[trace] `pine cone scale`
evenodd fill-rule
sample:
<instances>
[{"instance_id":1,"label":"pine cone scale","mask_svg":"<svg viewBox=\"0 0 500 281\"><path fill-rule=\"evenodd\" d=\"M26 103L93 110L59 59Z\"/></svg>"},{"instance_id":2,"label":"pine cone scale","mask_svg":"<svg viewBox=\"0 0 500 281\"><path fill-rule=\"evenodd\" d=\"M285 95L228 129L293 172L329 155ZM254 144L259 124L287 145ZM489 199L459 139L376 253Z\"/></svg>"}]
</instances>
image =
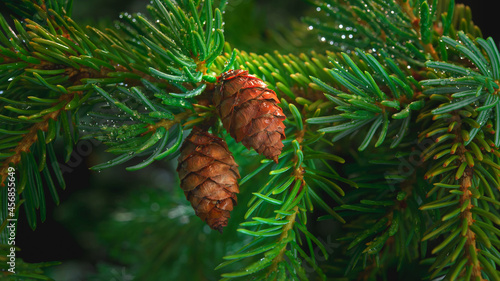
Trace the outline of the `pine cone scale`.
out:
<instances>
[{"instance_id":1,"label":"pine cone scale","mask_svg":"<svg viewBox=\"0 0 500 281\"><path fill-rule=\"evenodd\" d=\"M205 198L209 200L223 200L227 198L231 198L236 195L234 195L231 193L227 192L224 188L220 188L220 185L210 180L206 180L208 181L205 181L200 185L193 191L193 195L201 198Z\"/></svg>"},{"instance_id":2,"label":"pine cone scale","mask_svg":"<svg viewBox=\"0 0 500 281\"><path fill-rule=\"evenodd\" d=\"M212 180L221 185L225 185L226 187L231 186L237 185L237 181L235 178L234 173L233 175L227 174L222 174L224 175L214 176L216 177L211 177Z\"/></svg>"},{"instance_id":3,"label":"pine cone scale","mask_svg":"<svg viewBox=\"0 0 500 281\"><path fill-rule=\"evenodd\" d=\"M234 206L234 201L230 199L225 199L227 200L222 200L219 204L219 208L223 210L232 211Z\"/></svg>"},{"instance_id":4,"label":"pine cone scale","mask_svg":"<svg viewBox=\"0 0 500 281\"><path fill-rule=\"evenodd\" d=\"M222 173L227 173L230 169L227 164L226 164L219 162L215 162L211 165L209 165L203 169L197 171L197 174L208 178L212 178L216 175L220 175Z\"/></svg>"},{"instance_id":5,"label":"pine cone scale","mask_svg":"<svg viewBox=\"0 0 500 281\"><path fill-rule=\"evenodd\" d=\"M210 157L216 160L222 160L227 157L227 153L229 152L219 145L213 144L201 147L196 151L208 157Z\"/></svg>"},{"instance_id":6,"label":"pine cone scale","mask_svg":"<svg viewBox=\"0 0 500 281\"><path fill-rule=\"evenodd\" d=\"M181 185L183 186L183 190L186 191L190 191L194 189L201 184L208 178L194 173L189 173L186 177L182 178L181 179Z\"/></svg>"},{"instance_id":7,"label":"pine cone scale","mask_svg":"<svg viewBox=\"0 0 500 281\"><path fill-rule=\"evenodd\" d=\"M195 172L200 170L206 167L211 164L214 160L212 158L205 156L201 154L199 154L195 156L197 157L190 157L184 160L182 164L184 169L188 171Z\"/></svg>"}]
</instances>

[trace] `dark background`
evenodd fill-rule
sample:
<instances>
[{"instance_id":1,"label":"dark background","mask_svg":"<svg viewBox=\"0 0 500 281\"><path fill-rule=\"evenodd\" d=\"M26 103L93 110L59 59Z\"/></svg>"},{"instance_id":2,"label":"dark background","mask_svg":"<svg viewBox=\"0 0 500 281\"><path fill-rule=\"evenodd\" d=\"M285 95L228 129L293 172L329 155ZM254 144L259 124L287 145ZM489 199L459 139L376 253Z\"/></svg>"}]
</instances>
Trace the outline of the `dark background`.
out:
<instances>
[{"instance_id":1,"label":"dark background","mask_svg":"<svg viewBox=\"0 0 500 281\"><path fill-rule=\"evenodd\" d=\"M462 3L470 7L472 11L472 18L474 22L481 30L485 38L491 36L497 43L500 39L500 31L498 27L499 25L495 23L495 18L498 17L498 10L494 7L498 2L494 0L456 0L455 3Z\"/></svg>"}]
</instances>

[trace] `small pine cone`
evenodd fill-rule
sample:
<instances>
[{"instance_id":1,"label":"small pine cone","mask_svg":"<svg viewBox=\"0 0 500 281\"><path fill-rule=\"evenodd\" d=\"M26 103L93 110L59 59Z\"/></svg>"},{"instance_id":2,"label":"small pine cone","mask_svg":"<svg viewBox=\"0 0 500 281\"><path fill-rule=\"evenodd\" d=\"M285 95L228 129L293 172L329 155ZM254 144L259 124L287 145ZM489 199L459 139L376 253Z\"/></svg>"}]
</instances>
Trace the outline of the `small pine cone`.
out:
<instances>
[{"instance_id":1,"label":"small pine cone","mask_svg":"<svg viewBox=\"0 0 500 281\"><path fill-rule=\"evenodd\" d=\"M283 146L282 141L285 137L283 120L286 118L282 110L277 104L280 103L275 92L267 88L267 85L260 79L250 74L245 70L237 69L239 70L231 70L222 74L218 78L218 84L213 100L224 127L237 142L241 141L244 146L250 149L252 147L260 154L264 154L264 156L277 162Z\"/></svg>"},{"instance_id":2,"label":"small pine cone","mask_svg":"<svg viewBox=\"0 0 500 281\"><path fill-rule=\"evenodd\" d=\"M224 140L198 128L194 127L191 133L185 140L182 146L177 170L181 181L181 188L183 189L187 199L189 200L197 215L213 229L222 232L223 227L227 226L228 220L230 216L230 212L237 203L236 193L239 193L239 188L237 180L240 177L237 165Z\"/></svg>"}]
</instances>

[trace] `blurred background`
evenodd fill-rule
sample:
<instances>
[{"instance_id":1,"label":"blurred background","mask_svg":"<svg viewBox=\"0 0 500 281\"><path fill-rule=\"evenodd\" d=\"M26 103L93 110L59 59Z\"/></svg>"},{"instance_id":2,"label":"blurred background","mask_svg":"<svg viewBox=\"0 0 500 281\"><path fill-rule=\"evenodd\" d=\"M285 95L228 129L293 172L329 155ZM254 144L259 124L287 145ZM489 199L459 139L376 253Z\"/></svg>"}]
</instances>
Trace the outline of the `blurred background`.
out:
<instances>
[{"instance_id":1,"label":"blurred background","mask_svg":"<svg viewBox=\"0 0 500 281\"><path fill-rule=\"evenodd\" d=\"M247 190L248 186L242 187L238 206L232 214L232 219L222 235L212 231L195 215L180 189L176 172L176 159L154 163L145 169L135 172L127 172L124 168L136 163L130 163L97 173L89 171L89 167L109 160L111 156L103 152L106 146L85 139L78 144L70 162L65 164L60 160L68 188L60 192L61 202L59 206L47 203L47 221L38 225L36 231L32 231L27 224L18 223L17 245L22 249L19 256L28 262L62 261L60 265L47 269L47 274L56 280L132 280L134 276L148 276L149 280L207 280L218 280L221 272L213 270L221 260L222 256L241 247L249 237L237 234L236 229L252 190ZM300 17L315 12L306 0L230 0L225 15L225 39L235 48L258 53L271 52L276 49L284 53L307 51L319 43L300 23ZM145 7L150 1L142 0L74 0L74 19L83 25L88 24L106 26L118 19L121 12L148 14ZM496 42L500 37L493 20L495 11L484 1L470 1L457 1L471 6L474 21L481 29L485 37L492 35ZM332 230L332 225L316 223L314 232L326 238ZM238 157L240 171L252 171L255 167L245 162L248 157ZM247 151L240 145L234 145L238 150L233 153L244 156ZM0 2L0 10L5 11ZM20 223L24 215L21 211Z\"/></svg>"}]
</instances>

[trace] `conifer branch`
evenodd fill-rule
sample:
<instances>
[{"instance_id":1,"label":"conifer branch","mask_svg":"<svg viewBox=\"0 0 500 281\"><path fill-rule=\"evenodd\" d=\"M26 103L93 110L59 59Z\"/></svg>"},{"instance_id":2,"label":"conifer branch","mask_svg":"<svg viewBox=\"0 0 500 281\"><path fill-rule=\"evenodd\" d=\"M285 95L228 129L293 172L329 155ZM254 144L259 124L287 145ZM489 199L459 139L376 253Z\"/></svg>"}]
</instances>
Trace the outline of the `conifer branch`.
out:
<instances>
[{"instance_id":1,"label":"conifer branch","mask_svg":"<svg viewBox=\"0 0 500 281\"><path fill-rule=\"evenodd\" d=\"M47 131L48 127L49 119L56 120L61 113L65 111L64 109L73 99L75 95L81 95L81 92L76 92L72 94L62 95L58 103L53 105L55 106L61 102L63 102L64 106L57 110L49 113L43 116L43 120L34 124L24 133L22 138L18 144L13 150L13 155L5 159L0 167L0 186L5 186L5 181L7 177L8 173L8 168L12 166L17 166L21 160L21 156L22 152L26 153L30 152L30 148L38 141L38 131Z\"/></svg>"}]
</instances>

